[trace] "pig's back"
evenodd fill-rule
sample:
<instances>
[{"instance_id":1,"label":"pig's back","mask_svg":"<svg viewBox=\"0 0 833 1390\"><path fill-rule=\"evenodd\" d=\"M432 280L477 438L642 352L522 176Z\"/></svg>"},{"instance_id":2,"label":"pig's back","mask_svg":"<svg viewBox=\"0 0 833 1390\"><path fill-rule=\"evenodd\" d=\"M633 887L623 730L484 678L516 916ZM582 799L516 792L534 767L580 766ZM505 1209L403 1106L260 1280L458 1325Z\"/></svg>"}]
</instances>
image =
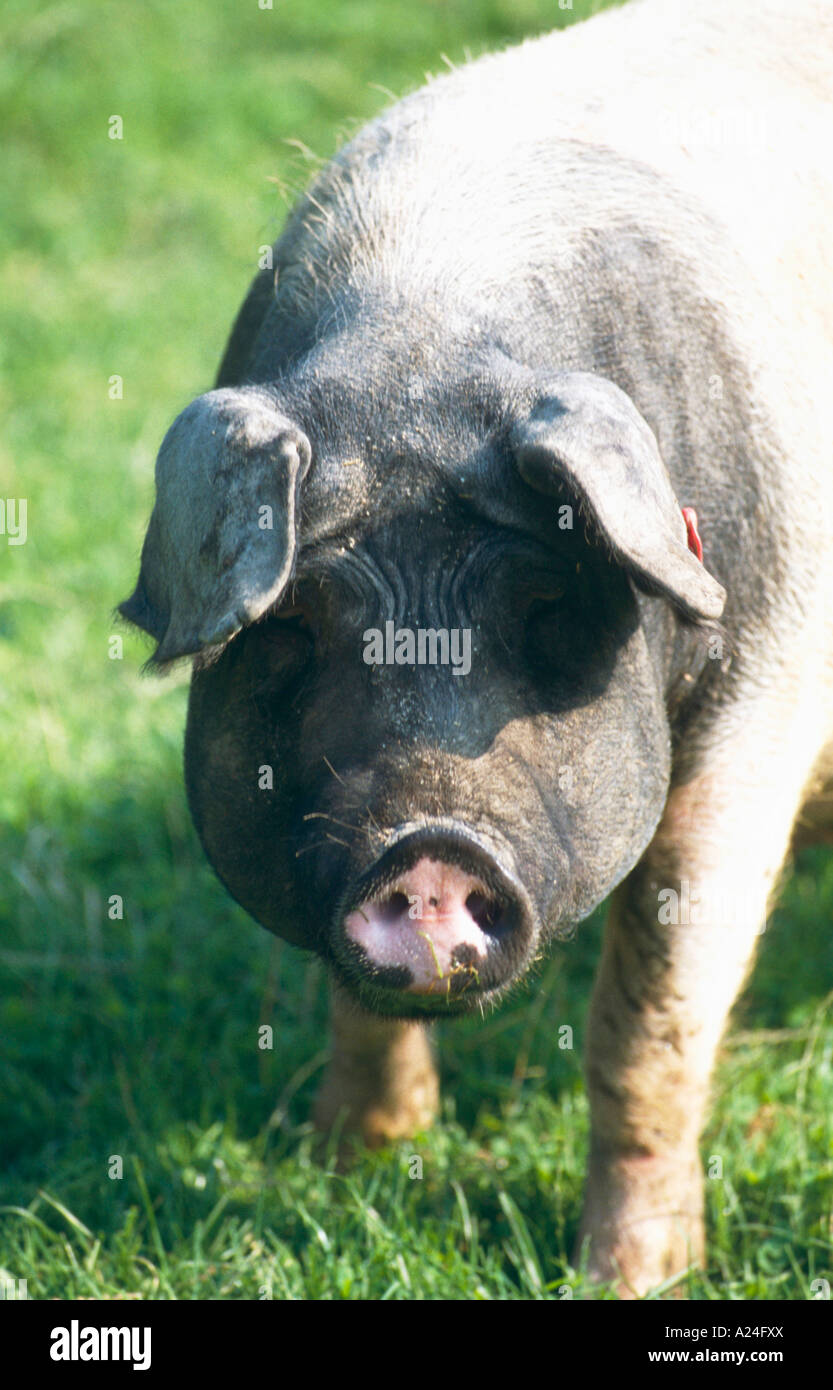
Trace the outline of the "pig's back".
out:
<instances>
[{"instance_id":1,"label":"pig's back","mask_svg":"<svg viewBox=\"0 0 833 1390\"><path fill-rule=\"evenodd\" d=\"M833 6L814 0L636 0L625 7L444 74L386 111L357 135L323 172L292 218L281 244L279 298L321 302L342 284L418 302L432 296L448 306L449 331L470 312L510 318L535 278L576 318L604 291L586 257L590 238L612 247L631 245L667 261L669 277L686 281L690 304L715 306L783 441L788 439L810 495L829 472L826 442L833 431L833 172Z\"/></svg>"}]
</instances>

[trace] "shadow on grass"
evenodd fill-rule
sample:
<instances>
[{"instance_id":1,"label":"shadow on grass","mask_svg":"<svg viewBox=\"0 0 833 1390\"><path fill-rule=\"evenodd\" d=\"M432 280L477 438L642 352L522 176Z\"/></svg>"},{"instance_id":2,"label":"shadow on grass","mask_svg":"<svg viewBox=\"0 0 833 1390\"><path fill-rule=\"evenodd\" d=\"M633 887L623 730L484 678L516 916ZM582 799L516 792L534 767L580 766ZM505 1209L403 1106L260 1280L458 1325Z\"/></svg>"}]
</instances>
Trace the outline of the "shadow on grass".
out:
<instances>
[{"instance_id":1,"label":"shadow on grass","mask_svg":"<svg viewBox=\"0 0 833 1390\"><path fill-rule=\"evenodd\" d=\"M2 852L10 884L0 965L4 1054L0 1068L0 1159L3 1165L2 1202L26 1206L44 1188L98 1235L125 1231L132 1207L144 1212L165 1244L184 1238L218 1201L247 1212L266 1204L289 1247L310 1234L298 1209L305 1185L324 1181L310 1158L308 1116L326 1046L326 981L319 963L271 938L230 901L205 864L173 776L165 789L149 782L141 795L113 796L112 787L79 801L54 802L23 831L6 830ZM577 1226L588 1121L581 1066L584 1021L602 936L601 911L538 966L537 974L493 1014L438 1027L447 1123L418 1150L434 1156L433 1184L411 1184L439 1222L462 1182L485 1236L544 1225L555 1234L554 1268L564 1269ZM798 1027L833 984L833 854L804 850L761 945L759 963L735 1016L746 1029ZM366 1182L391 1159L366 1158ZM123 900L123 918L108 916L115 894ZM259 1046L263 1025L272 1028L271 1047ZM111 1177L116 1157L123 1158L123 1181ZM565 1046L564 1026L573 1029L572 1046ZM278 1122L269 1123L280 1097ZM418 1199L409 1189L408 1211Z\"/></svg>"}]
</instances>

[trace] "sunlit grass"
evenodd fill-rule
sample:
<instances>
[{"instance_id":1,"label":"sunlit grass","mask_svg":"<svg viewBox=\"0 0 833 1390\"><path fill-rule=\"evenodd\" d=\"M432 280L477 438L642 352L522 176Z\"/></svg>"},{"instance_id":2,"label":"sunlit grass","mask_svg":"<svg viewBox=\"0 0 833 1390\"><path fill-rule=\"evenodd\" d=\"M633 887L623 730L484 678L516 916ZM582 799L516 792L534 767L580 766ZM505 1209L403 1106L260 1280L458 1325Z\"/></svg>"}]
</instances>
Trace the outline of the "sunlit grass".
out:
<instances>
[{"instance_id":1,"label":"sunlit grass","mask_svg":"<svg viewBox=\"0 0 833 1390\"><path fill-rule=\"evenodd\" d=\"M398 92L420 83L425 69L587 12L577 0L572 16L541 0L367 0L328 6L309 0L264 11L230 1L205 5L9 2L0 16L0 105L4 132L0 368L0 493L28 499L28 542L0 548L0 984L0 1275L27 1279L30 1297L251 1298L579 1298L587 1286L570 1263L579 1217L588 1120L581 1070L583 1023L601 931L594 919L497 1015L441 1029L445 1111L435 1131L342 1171L314 1152L309 1117L326 1028L326 988L320 966L270 939L230 902L205 865L187 815L180 769L186 678L151 681L138 675L148 647L113 621L112 609L132 588L151 497L155 449L174 413L210 383L261 243L272 239L286 211L280 187L302 184L307 166L287 137L328 156L340 133L384 104L377 82ZM723 1180L709 1184L709 1271L691 1278L688 1292L702 1298L808 1298L814 1277L832 1278L833 1051L833 858L806 853L770 933L718 1073L715 1108L701 1152L723 1156ZM559 1024L575 1027L574 1049L558 1048ZM124 140L107 139L110 115L123 116ZM260 1024L274 1027L273 1050L257 1047ZM122 399L107 394L114 375L123 378Z\"/></svg>"}]
</instances>

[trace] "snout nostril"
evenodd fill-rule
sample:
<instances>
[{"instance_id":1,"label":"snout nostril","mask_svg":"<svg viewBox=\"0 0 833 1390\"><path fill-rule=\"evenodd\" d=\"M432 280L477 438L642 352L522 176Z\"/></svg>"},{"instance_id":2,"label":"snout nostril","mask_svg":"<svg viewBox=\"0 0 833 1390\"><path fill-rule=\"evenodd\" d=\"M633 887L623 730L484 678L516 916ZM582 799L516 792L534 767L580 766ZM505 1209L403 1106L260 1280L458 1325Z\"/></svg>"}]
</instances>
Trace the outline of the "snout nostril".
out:
<instances>
[{"instance_id":1,"label":"snout nostril","mask_svg":"<svg viewBox=\"0 0 833 1390\"><path fill-rule=\"evenodd\" d=\"M503 924L503 910L501 904L480 892L474 891L467 897L465 906L470 915L484 933L498 934Z\"/></svg>"},{"instance_id":2,"label":"snout nostril","mask_svg":"<svg viewBox=\"0 0 833 1390\"><path fill-rule=\"evenodd\" d=\"M355 985L362 1001L378 1012L411 1018L411 1003L433 1015L445 1010L460 1012L479 998L490 998L522 972L535 941L533 925L522 887L489 851L474 844L429 837L426 832L396 842L357 881L332 927L333 958L338 972ZM401 1011L390 1002L394 996L410 1002ZM383 1007L378 1006L377 991L381 991Z\"/></svg>"},{"instance_id":3,"label":"snout nostril","mask_svg":"<svg viewBox=\"0 0 833 1390\"><path fill-rule=\"evenodd\" d=\"M410 905L410 900L404 893L397 891L378 903L378 909L379 920L385 925L391 925L402 917L403 913L407 913Z\"/></svg>"}]
</instances>

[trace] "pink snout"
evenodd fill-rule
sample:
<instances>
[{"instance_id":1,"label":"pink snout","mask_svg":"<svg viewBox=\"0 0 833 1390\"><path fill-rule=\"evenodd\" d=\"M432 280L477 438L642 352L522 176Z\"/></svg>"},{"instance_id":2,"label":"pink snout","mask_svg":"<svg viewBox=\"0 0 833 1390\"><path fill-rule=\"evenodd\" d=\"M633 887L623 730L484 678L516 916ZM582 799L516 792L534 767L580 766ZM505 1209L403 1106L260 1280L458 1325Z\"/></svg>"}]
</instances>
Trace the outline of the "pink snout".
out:
<instances>
[{"instance_id":1,"label":"pink snout","mask_svg":"<svg viewBox=\"0 0 833 1390\"><path fill-rule=\"evenodd\" d=\"M386 889L383 895L368 899L346 917L344 924L347 936L362 948L372 968L407 970L411 980L402 987L409 993L423 994L450 993L478 983L478 969L487 961L489 937L499 922L501 910L480 879L453 864L423 857Z\"/></svg>"}]
</instances>

